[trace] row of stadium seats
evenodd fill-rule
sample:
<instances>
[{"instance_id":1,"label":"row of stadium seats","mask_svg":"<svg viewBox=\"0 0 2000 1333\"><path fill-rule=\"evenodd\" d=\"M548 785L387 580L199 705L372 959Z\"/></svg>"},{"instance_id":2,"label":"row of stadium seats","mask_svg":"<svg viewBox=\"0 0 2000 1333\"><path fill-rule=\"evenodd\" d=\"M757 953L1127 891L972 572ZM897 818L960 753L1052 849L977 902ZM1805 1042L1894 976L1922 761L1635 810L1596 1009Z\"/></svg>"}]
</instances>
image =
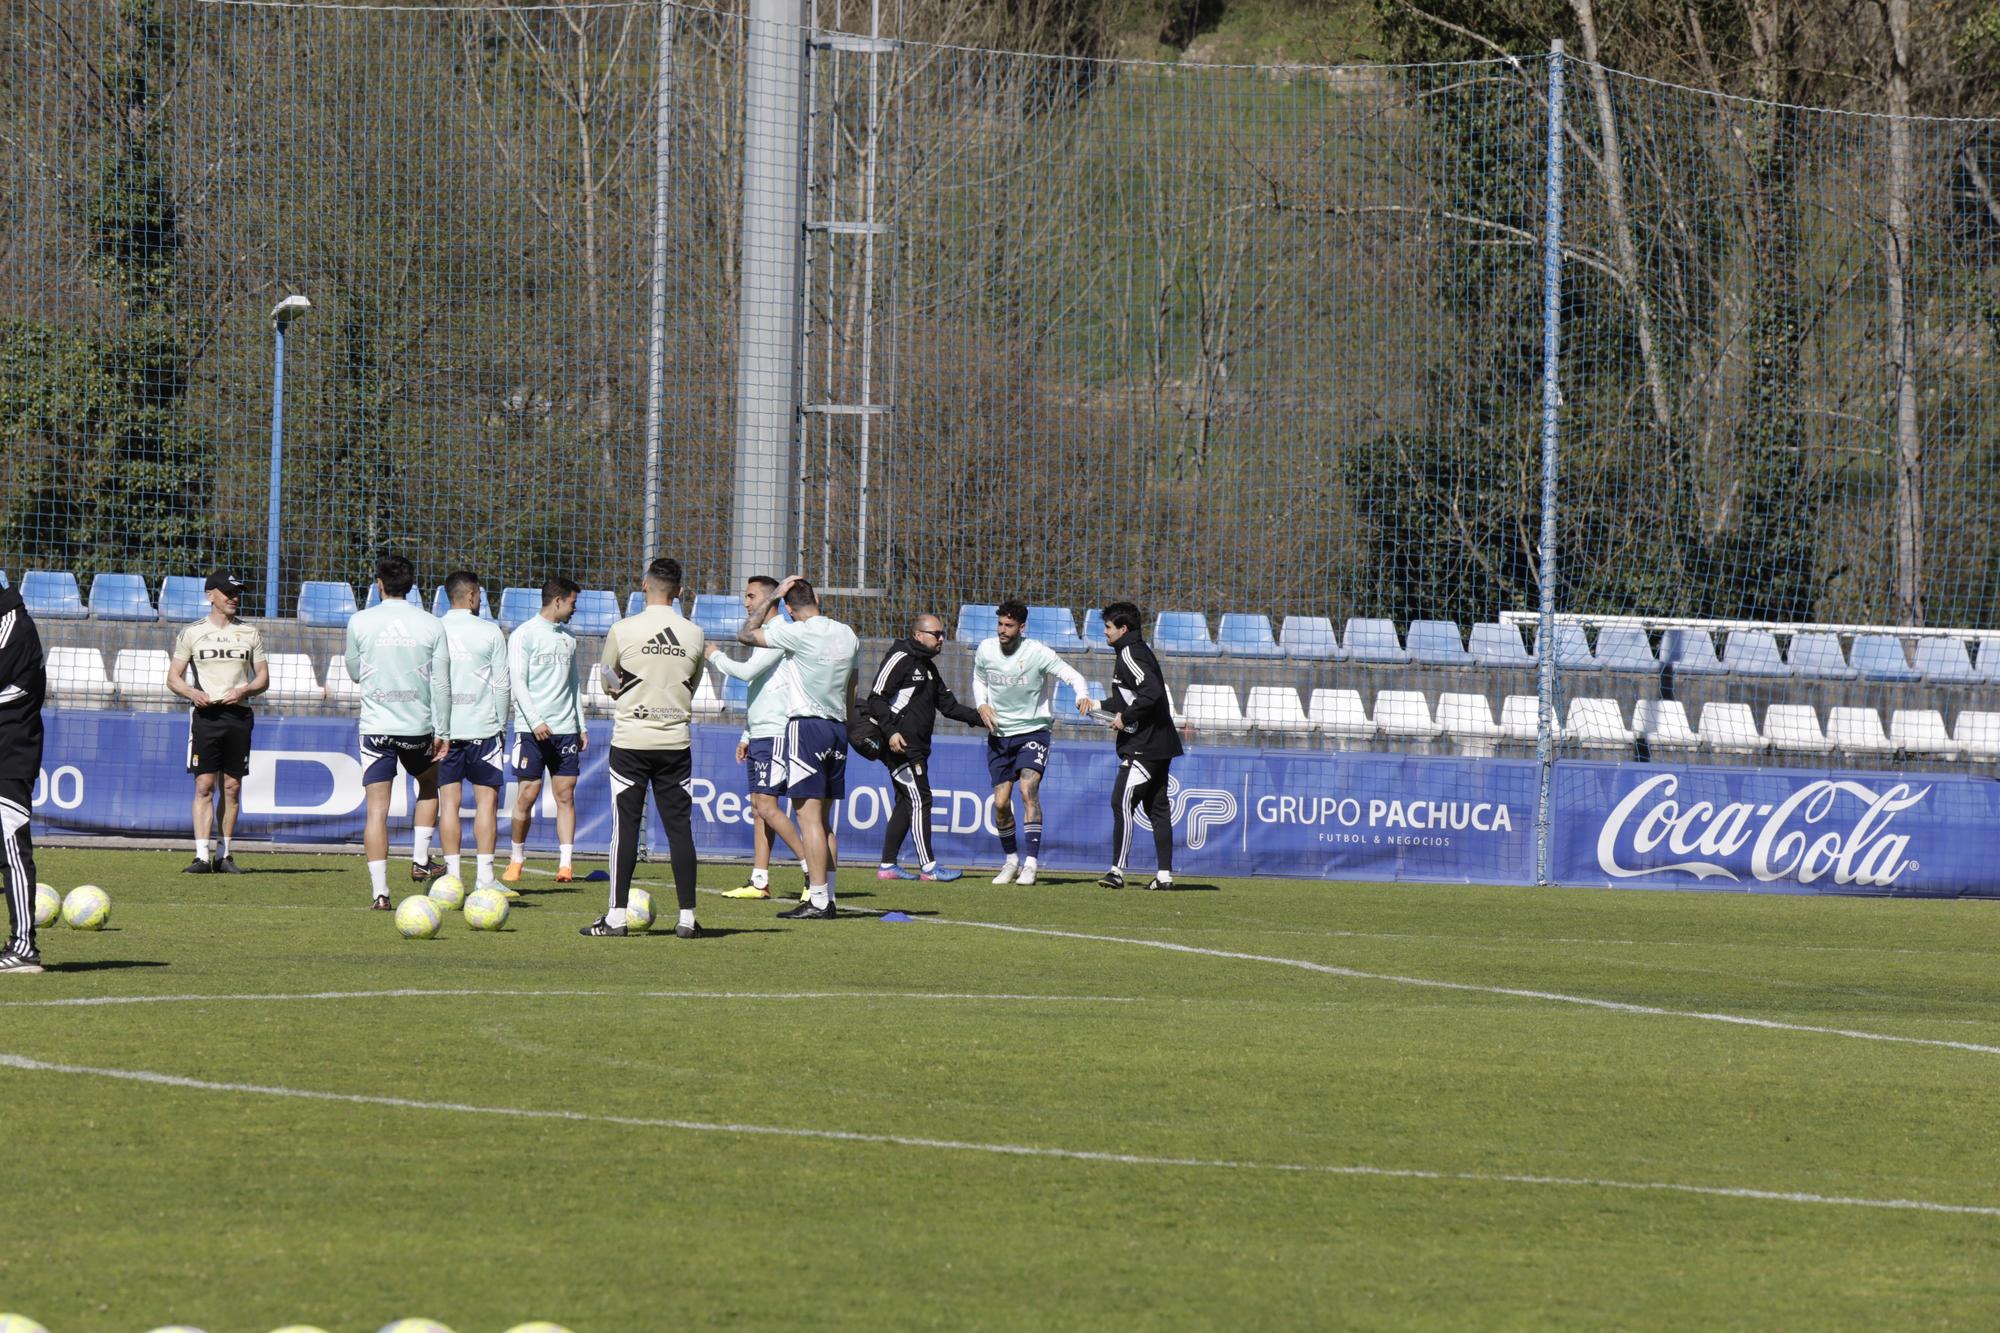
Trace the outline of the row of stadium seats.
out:
<instances>
[{"instance_id":1,"label":"row of stadium seats","mask_svg":"<svg viewBox=\"0 0 2000 1333\"><path fill-rule=\"evenodd\" d=\"M1885 728L1880 713L1871 707L1834 706L1822 718L1811 704L1771 704L1761 723L1749 704L1716 700L1700 707L1698 725L1691 725L1684 703L1673 700L1640 700L1629 713L1613 698L1573 698L1559 724L1559 737L1574 750L1629 750L1642 739L1654 750L1704 751L1732 755L1781 754L2000 759L2000 712L1962 710L1949 729L1938 709L1895 710ZM1305 700L1290 686L1254 686L1243 696L1231 685L1195 684L1187 687L1174 711L1196 736L1322 736L1346 744L1452 742L1462 753L1491 754L1496 746L1535 744L1538 700L1532 695L1508 695L1496 715L1485 694L1442 692L1433 705L1423 691L1385 690L1375 693L1372 710L1357 689L1313 689ZM129 649L118 652L108 675L99 650L59 645L49 650L49 678L56 703L88 707L158 707L176 702L164 686L169 660L166 650ZM340 655L329 658L323 678L308 654L270 654L270 706L351 707L359 695ZM712 717L744 710L744 683L705 672L695 698L696 713ZM612 708L592 665L584 692L587 710L607 715ZM1056 718L1066 725L1089 725L1074 713L1074 697L1065 684L1055 692ZM1092 683L1093 696L1102 697L1103 685Z\"/></svg>"}]
</instances>

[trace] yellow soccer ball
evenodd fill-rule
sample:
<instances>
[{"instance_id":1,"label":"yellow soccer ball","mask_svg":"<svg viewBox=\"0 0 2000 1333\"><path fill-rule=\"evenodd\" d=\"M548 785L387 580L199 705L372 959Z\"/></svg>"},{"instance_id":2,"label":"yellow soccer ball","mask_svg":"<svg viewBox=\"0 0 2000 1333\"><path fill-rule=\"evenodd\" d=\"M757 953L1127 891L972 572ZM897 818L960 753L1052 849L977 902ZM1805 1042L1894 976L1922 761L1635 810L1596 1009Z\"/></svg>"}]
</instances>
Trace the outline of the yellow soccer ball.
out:
<instances>
[{"instance_id":1,"label":"yellow soccer ball","mask_svg":"<svg viewBox=\"0 0 2000 1333\"><path fill-rule=\"evenodd\" d=\"M649 930L655 918L655 911L650 892L644 889L634 888L629 891L627 909L627 929L632 932L644 932Z\"/></svg>"},{"instance_id":2,"label":"yellow soccer ball","mask_svg":"<svg viewBox=\"0 0 2000 1333\"><path fill-rule=\"evenodd\" d=\"M464 920L472 929L485 931L498 930L508 919L510 906L506 896L495 888L476 889L465 901L463 908Z\"/></svg>"},{"instance_id":3,"label":"yellow soccer ball","mask_svg":"<svg viewBox=\"0 0 2000 1333\"><path fill-rule=\"evenodd\" d=\"M462 882L458 877L447 874L432 883L428 891L429 898L441 908L447 910L459 910L464 903L466 895Z\"/></svg>"},{"instance_id":4,"label":"yellow soccer ball","mask_svg":"<svg viewBox=\"0 0 2000 1333\"><path fill-rule=\"evenodd\" d=\"M419 895L410 895L400 903L395 912L395 926L405 939L433 939L440 930L443 917L439 906L429 898Z\"/></svg>"},{"instance_id":5,"label":"yellow soccer ball","mask_svg":"<svg viewBox=\"0 0 2000 1333\"><path fill-rule=\"evenodd\" d=\"M34 921L38 928L51 925L60 914L63 900L62 895L48 884L38 882L36 886Z\"/></svg>"},{"instance_id":6,"label":"yellow soccer ball","mask_svg":"<svg viewBox=\"0 0 2000 1333\"><path fill-rule=\"evenodd\" d=\"M74 889L63 899L61 914L66 924L75 929L92 931L101 930L109 920L111 904L108 894L96 885L81 885Z\"/></svg>"},{"instance_id":7,"label":"yellow soccer ball","mask_svg":"<svg viewBox=\"0 0 2000 1333\"><path fill-rule=\"evenodd\" d=\"M49 1333L45 1327L36 1321L26 1316L12 1313L0 1313L0 1333Z\"/></svg>"}]
</instances>

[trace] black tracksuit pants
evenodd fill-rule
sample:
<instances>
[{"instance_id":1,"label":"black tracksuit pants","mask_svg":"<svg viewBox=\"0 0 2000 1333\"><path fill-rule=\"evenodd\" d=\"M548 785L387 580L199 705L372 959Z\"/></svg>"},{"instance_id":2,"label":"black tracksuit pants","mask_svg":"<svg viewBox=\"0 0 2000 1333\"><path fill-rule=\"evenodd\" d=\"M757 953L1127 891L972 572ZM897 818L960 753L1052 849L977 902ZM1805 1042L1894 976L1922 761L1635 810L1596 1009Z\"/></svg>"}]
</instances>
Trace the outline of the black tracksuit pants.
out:
<instances>
[{"instance_id":1,"label":"black tracksuit pants","mask_svg":"<svg viewBox=\"0 0 2000 1333\"><path fill-rule=\"evenodd\" d=\"M613 798L612 838L613 860L610 908L626 908L645 814L646 797L650 788L666 831L679 909L691 912L696 906L697 857L691 827L691 750L625 750L613 745L609 755L608 772Z\"/></svg>"},{"instance_id":2,"label":"black tracksuit pants","mask_svg":"<svg viewBox=\"0 0 2000 1333\"><path fill-rule=\"evenodd\" d=\"M1173 835L1169 794L1171 758L1151 759L1134 757L1121 760L1112 796L1114 820L1112 866L1122 873L1125 869L1137 828L1137 815L1143 812L1151 826L1159 869L1171 872L1173 859Z\"/></svg>"},{"instance_id":3,"label":"black tracksuit pants","mask_svg":"<svg viewBox=\"0 0 2000 1333\"><path fill-rule=\"evenodd\" d=\"M10 924L7 951L32 956L36 954L35 923L35 871L31 833L31 784L26 781L0 780L0 881L4 881Z\"/></svg>"},{"instance_id":4,"label":"black tracksuit pants","mask_svg":"<svg viewBox=\"0 0 2000 1333\"><path fill-rule=\"evenodd\" d=\"M928 778L927 759L898 761L890 770L896 798L886 825L881 860L884 865L897 861L906 836L914 835L915 849L920 867L929 865L936 860L931 838L932 793Z\"/></svg>"}]
</instances>

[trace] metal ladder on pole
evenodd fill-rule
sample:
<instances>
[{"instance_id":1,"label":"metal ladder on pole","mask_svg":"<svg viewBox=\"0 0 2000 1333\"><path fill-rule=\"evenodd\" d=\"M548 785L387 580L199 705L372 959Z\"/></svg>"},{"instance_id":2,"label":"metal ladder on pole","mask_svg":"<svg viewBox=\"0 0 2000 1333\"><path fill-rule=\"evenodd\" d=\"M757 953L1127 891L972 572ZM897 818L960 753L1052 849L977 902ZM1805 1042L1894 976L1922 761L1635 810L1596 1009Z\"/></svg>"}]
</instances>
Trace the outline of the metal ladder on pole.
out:
<instances>
[{"instance_id":1,"label":"metal ladder on pole","mask_svg":"<svg viewBox=\"0 0 2000 1333\"><path fill-rule=\"evenodd\" d=\"M894 233L877 215L885 62L894 57L901 43L881 35L881 0L870 0L867 35L822 29L819 0L812 0L808 92L805 247L799 344L801 379L797 569L816 569L821 592L847 596L882 597L882 559L871 568L871 543L887 541L891 473L886 448L893 401L893 327L878 331L878 247ZM817 507L817 552L809 550L807 518Z\"/></svg>"}]
</instances>

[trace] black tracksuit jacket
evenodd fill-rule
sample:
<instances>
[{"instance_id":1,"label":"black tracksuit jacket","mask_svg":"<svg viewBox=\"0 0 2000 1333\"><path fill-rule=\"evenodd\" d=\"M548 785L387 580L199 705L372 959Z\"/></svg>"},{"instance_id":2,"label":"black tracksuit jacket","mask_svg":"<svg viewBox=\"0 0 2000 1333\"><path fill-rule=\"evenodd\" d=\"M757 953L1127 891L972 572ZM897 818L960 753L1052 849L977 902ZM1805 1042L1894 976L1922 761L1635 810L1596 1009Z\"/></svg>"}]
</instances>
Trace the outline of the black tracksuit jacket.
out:
<instances>
[{"instance_id":1,"label":"black tracksuit jacket","mask_svg":"<svg viewBox=\"0 0 2000 1333\"><path fill-rule=\"evenodd\" d=\"M910 638L896 640L880 664L863 708L879 725L886 741L890 735L902 734L906 747L900 755L885 749L880 762L893 768L899 762L927 759L936 717L938 713L970 726L984 727L978 712L957 700L937 669L933 656L920 652Z\"/></svg>"},{"instance_id":2,"label":"black tracksuit jacket","mask_svg":"<svg viewBox=\"0 0 2000 1333\"><path fill-rule=\"evenodd\" d=\"M16 589L0 586L0 786L25 784L30 790L36 782L43 757L43 724L41 715L46 691L44 653L37 628Z\"/></svg>"},{"instance_id":3,"label":"black tracksuit jacket","mask_svg":"<svg viewBox=\"0 0 2000 1333\"><path fill-rule=\"evenodd\" d=\"M1171 711L1163 675L1157 659L1149 645L1132 629L1121 638L1114 649L1116 656L1110 692L1102 707L1110 713L1122 715L1124 728L1116 733L1116 752L1121 759L1170 759L1184 752Z\"/></svg>"}]
</instances>

